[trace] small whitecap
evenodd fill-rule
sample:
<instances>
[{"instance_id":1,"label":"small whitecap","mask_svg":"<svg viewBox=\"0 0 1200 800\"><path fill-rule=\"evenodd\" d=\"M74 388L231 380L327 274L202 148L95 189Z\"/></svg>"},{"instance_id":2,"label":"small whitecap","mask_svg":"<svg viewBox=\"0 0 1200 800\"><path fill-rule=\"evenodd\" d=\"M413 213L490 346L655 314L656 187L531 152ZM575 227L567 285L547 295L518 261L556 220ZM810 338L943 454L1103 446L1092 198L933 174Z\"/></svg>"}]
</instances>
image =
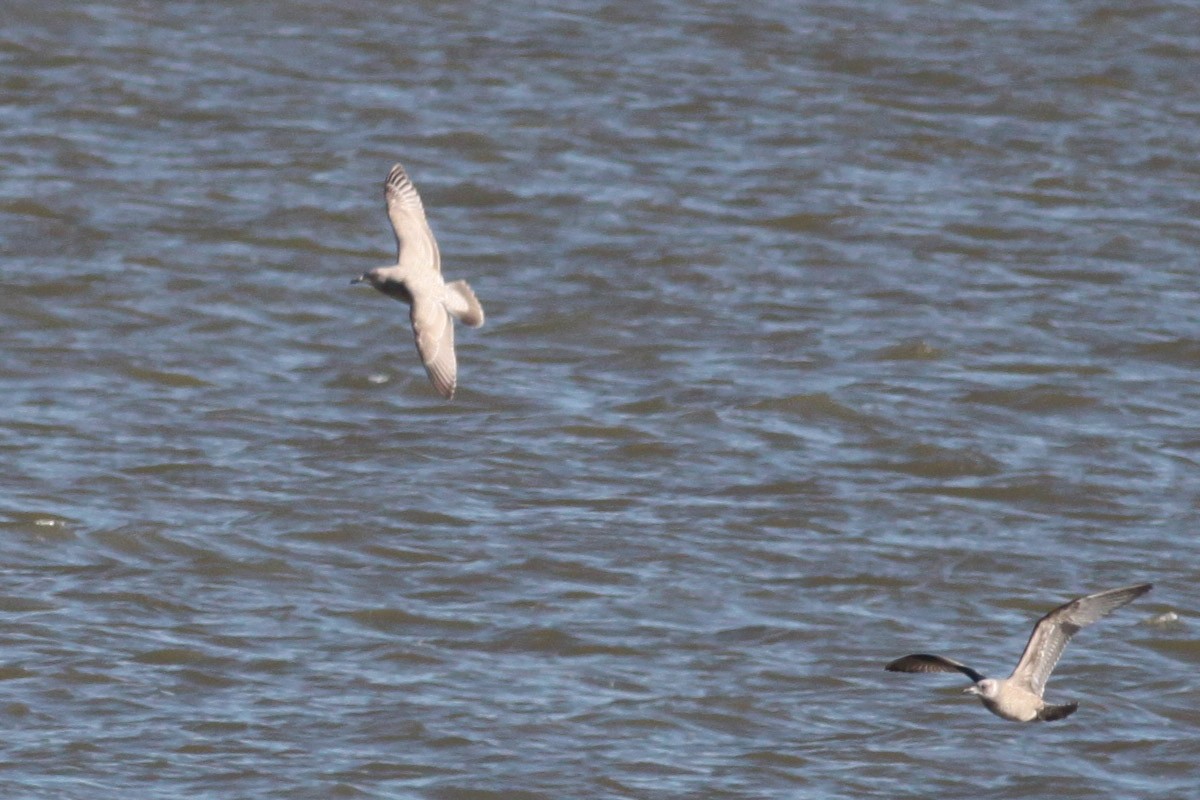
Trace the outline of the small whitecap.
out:
<instances>
[{"instance_id":1,"label":"small whitecap","mask_svg":"<svg viewBox=\"0 0 1200 800\"><path fill-rule=\"evenodd\" d=\"M371 383L377 385L387 383L390 379L388 375L384 374L372 374L366 379Z\"/></svg>"},{"instance_id":2,"label":"small whitecap","mask_svg":"<svg viewBox=\"0 0 1200 800\"><path fill-rule=\"evenodd\" d=\"M48 518L40 518L35 520L35 525L40 526L61 526L65 523L59 520Z\"/></svg>"},{"instance_id":3,"label":"small whitecap","mask_svg":"<svg viewBox=\"0 0 1200 800\"><path fill-rule=\"evenodd\" d=\"M1163 627L1175 624L1180 620L1178 614L1172 611L1170 611L1147 618L1144 622L1148 625L1160 627Z\"/></svg>"}]
</instances>

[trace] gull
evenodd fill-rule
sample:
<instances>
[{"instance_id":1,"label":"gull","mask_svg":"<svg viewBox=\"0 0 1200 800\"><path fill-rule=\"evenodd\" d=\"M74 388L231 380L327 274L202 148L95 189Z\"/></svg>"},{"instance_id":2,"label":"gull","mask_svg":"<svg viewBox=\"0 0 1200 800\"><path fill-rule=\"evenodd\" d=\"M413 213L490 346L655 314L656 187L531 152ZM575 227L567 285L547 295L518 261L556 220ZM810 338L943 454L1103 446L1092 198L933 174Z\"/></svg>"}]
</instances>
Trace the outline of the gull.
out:
<instances>
[{"instance_id":1,"label":"gull","mask_svg":"<svg viewBox=\"0 0 1200 800\"><path fill-rule=\"evenodd\" d=\"M1036 623L1021 658L1010 676L1005 679L991 679L955 660L936 655L916 654L905 656L889 663L884 669L896 672L962 672L974 683L963 692L977 695L988 710L1004 719L1021 722L1061 720L1079 708L1075 702L1058 705L1047 704L1042 698L1046 682L1058 662L1067 643L1076 632L1151 590L1152 584L1140 584L1079 597L1050 611Z\"/></svg>"},{"instance_id":2,"label":"gull","mask_svg":"<svg viewBox=\"0 0 1200 800\"><path fill-rule=\"evenodd\" d=\"M385 195L387 211L397 242L397 263L371 269L350 282L368 283L383 294L408 304L417 349L433 386L446 399L452 398L456 389L457 369L454 342L453 318L473 327L480 327L484 321L484 312L472 289L462 280L446 283L441 276L439 249L427 220L419 194L401 164L397 163L391 169L385 181Z\"/></svg>"}]
</instances>

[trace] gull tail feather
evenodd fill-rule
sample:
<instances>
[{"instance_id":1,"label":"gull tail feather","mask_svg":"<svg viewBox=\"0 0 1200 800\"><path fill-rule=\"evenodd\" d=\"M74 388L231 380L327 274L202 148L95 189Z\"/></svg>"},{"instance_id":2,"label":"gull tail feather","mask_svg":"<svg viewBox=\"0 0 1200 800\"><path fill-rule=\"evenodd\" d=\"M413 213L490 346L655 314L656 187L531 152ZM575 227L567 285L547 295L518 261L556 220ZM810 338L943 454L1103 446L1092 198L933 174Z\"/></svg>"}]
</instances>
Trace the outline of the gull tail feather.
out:
<instances>
[{"instance_id":1,"label":"gull tail feather","mask_svg":"<svg viewBox=\"0 0 1200 800\"><path fill-rule=\"evenodd\" d=\"M458 280L446 284L445 301L446 308L455 318L472 327L478 327L483 325L485 317L482 307L475 295L465 280Z\"/></svg>"},{"instance_id":2,"label":"gull tail feather","mask_svg":"<svg viewBox=\"0 0 1200 800\"><path fill-rule=\"evenodd\" d=\"M1065 718L1074 712L1078 707L1078 703L1071 703L1056 705L1046 705L1038 712L1037 719L1041 721L1057 721Z\"/></svg>"}]
</instances>

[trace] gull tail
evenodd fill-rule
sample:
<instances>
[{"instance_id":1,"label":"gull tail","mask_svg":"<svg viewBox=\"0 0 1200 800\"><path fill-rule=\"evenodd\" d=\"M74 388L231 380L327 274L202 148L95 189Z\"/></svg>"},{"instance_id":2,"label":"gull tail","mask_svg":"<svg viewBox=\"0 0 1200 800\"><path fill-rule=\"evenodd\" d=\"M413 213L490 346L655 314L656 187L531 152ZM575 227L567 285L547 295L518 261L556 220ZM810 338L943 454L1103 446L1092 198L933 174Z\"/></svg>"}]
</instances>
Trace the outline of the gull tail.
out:
<instances>
[{"instance_id":1,"label":"gull tail","mask_svg":"<svg viewBox=\"0 0 1200 800\"><path fill-rule=\"evenodd\" d=\"M1041 721L1057 721L1065 718L1074 712L1078 707L1078 703L1072 703L1057 705L1046 705L1037 713L1037 719Z\"/></svg>"},{"instance_id":2,"label":"gull tail","mask_svg":"<svg viewBox=\"0 0 1200 800\"><path fill-rule=\"evenodd\" d=\"M480 327L484 322L485 316L481 305L465 280L459 280L445 284L444 304L446 308L455 318L472 327Z\"/></svg>"}]
</instances>

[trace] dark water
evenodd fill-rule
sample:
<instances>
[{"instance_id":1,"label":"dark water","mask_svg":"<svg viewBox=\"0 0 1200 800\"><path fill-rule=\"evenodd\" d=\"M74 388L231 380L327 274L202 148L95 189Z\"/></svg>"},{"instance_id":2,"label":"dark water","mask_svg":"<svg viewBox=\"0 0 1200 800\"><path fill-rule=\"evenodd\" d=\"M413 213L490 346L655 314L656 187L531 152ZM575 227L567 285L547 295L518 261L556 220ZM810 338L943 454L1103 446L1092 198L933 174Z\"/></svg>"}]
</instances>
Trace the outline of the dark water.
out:
<instances>
[{"instance_id":1,"label":"dark water","mask_svg":"<svg viewBox=\"0 0 1200 800\"><path fill-rule=\"evenodd\" d=\"M1105 2L905 3L424 3L28 3L6 8L0 35L0 454L0 643L0 796L18 798L517 798L1200 797L1200 644L1193 619L1200 576L1200 33L1194 4ZM424 378L400 305L347 281L393 255L380 183L401 159L422 191L450 278L468 278L486 307L488 325L458 334L460 396L444 404ZM1156 592L1077 637L1049 687L1050 700L1083 702L1064 724L1019 727L988 715L952 677L884 674L883 662L910 651L941 651L1003 676L1039 613L1077 594L1146 580ZM1156 627L1145 620L1170 610L1180 621Z\"/></svg>"}]
</instances>

